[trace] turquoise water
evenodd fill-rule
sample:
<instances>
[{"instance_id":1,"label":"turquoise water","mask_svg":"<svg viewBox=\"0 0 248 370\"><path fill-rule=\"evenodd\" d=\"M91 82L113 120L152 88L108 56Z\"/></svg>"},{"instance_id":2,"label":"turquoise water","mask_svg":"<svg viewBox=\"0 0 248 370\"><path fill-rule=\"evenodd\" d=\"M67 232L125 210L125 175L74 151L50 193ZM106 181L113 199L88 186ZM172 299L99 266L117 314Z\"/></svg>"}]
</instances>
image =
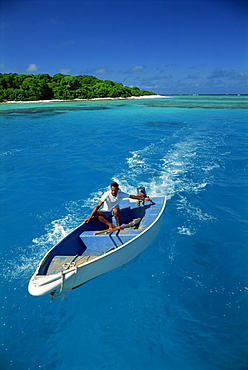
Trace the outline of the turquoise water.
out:
<instances>
[{"instance_id":1,"label":"turquoise water","mask_svg":"<svg viewBox=\"0 0 248 370\"><path fill-rule=\"evenodd\" d=\"M247 368L247 348L248 326L247 319L248 267L247 244L247 119L248 97L194 97L190 96L159 99L0 105L1 147L1 209L0 280L2 296L0 308L1 327L0 350L0 369L92 370L105 369L127 370L131 369L144 370L213 369L242 370ZM139 185L145 186L149 196L166 194L168 201L160 234L147 250L129 263L92 281L69 294L64 300L56 299L50 304L48 296L32 297L27 293L27 284L44 253L85 218L113 180L118 181L122 190L135 194Z\"/></svg>"}]
</instances>

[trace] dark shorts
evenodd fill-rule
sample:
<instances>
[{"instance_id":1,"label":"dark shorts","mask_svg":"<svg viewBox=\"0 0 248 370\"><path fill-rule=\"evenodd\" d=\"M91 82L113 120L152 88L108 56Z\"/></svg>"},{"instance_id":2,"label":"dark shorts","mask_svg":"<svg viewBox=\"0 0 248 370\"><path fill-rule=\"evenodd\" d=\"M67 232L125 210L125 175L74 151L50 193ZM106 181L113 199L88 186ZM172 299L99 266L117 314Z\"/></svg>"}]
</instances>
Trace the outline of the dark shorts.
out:
<instances>
[{"instance_id":1,"label":"dark shorts","mask_svg":"<svg viewBox=\"0 0 248 370\"><path fill-rule=\"evenodd\" d=\"M103 211L107 219L112 217L113 213L112 215L112 211Z\"/></svg>"},{"instance_id":2,"label":"dark shorts","mask_svg":"<svg viewBox=\"0 0 248 370\"><path fill-rule=\"evenodd\" d=\"M111 211L103 211L105 214L107 219L112 217L113 215L112 209ZM119 207L118 206L114 207L119 209Z\"/></svg>"}]
</instances>

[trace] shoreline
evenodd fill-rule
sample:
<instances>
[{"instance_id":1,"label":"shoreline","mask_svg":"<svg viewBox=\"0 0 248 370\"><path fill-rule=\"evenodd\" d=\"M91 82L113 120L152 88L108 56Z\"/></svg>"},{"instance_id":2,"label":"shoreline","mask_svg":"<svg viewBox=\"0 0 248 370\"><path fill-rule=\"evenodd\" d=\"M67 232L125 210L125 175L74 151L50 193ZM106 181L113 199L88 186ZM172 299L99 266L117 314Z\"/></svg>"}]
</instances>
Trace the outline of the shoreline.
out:
<instances>
[{"instance_id":1,"label":"shoreline","mask_svg":"<svg viewBox=\"0 0 248 370\"><path fill-rule=\"evenodd\" d=\"M39 103L45 103L60 102L64 102L91 101L95 101L114 100L127 100L142 99L146 99L163 98L167 98L167 96L159 95L146 95L142 96L133 96L124 98L122 97L113 98L109 97L102 98L82 99L77 99L79 98L69 100L61 99L40 100L32 101L8 101L0 102L0 104L20 104Z\"/></svg>"}]
</instances>

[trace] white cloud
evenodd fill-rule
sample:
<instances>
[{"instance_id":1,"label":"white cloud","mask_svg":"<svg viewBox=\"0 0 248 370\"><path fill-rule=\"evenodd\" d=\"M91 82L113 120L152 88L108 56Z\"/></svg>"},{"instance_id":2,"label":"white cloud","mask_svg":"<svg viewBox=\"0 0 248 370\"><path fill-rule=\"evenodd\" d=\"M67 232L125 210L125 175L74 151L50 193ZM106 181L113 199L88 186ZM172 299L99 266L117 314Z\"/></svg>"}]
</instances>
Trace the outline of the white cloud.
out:
<instances>
[{"instance_id":1,"label":"white cloud","mask_svg":"<svg viewBox=\"0 0 248 370\"><path fill-rule=\"evenodd\" d=\"M99 68L95 70L94 69L94 73L99 74L106 74L107 72L106 68Z\"/></svg>"},{"instance_id":2,"label":"white cloud","mask_svg":"<svg viewBox=\"0 0 248 370\"><path fill-rule=\"evenodd\" d=\"M39 67L35 64L31 64L33 63L29 64L27 68L26 67L26 72L33 72L37 71Z\"/></svg>"},{"instance_id":3,"label":"white cloud","mask_svg":"<svg viewBox=\"0 0 248 370\"><path fill-rule=\"evenodd\" d=\"M145 69L145 66L141 65L136 65L124 72L126 74L135 74L141 72Z\"/></svg>"},{"instance_id":4,"label":"white cloud","mask_svg":"<svg viewBox=\"0 0 248 370\"><path fill-rule=\"evenodd\" d=\"M59 71L59 73L64 74L69 74L71 70L70 68L61 68Z\"/></svg>"}]
</instances>

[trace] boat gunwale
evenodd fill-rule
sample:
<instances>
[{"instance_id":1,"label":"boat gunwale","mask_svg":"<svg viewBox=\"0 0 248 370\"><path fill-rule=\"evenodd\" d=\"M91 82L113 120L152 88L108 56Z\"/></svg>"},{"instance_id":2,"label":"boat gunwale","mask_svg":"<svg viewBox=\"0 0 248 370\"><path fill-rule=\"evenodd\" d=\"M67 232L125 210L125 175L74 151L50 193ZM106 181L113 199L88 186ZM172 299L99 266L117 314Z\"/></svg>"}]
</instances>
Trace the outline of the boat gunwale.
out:
<instances>
[{"instance_id":1,"label":"boat gunwale","mask_svg":"<svg viewBox=\"0 0 248 370\"><path fill-rule=\"evenodd\" d=\"M45 255L38 266L35 272L29 281L33 281L35 279L38 284L38 279L41 278L45 279L53 276L60 275L61 277L61 273L64 275L73 271L82 267L82 266L86 266L114 253L122 249L135 240L144 234L151 229L152 226L159 220L162 215L166 205L167 201L167 199L165 195L161 196L156 196L153 198L164 198L164 201L162 205L161 209L158 214L154 221L146 228L127 242L116 248L114 248L93 259L80 264L76 266L69 267L68 269L60 271L59 273L54 274L42 275L38 275L37 273L42 265L43 264L42 262L46 260L46 259L54 248L56 247L61 243L68 237L84 224L84 222L78 226L74 229L67 235L49 250Z\"/></svg>"},{"instance_id":2,"label":"boat gunwale","mask_svg":"<svg viewBox=\"0 0 248 370\"><path fill-rule=\"evenodd\" d=\"M147 232L159 219L162 215L166 205L166 196L161 196L159 197L164 197L164 201L161 209L159 213L153 222L146 228L138 234L131 239L125 243L116 248L114 248L110 250L99 256L97 256L92 260L88 261L77 266L78 269L80 266L84 266L95 262L100 259L106 257L106 255L109 255L118 251L125 247L132 242ZM66 271L73 270L73 266L71 269L66 270Z\"/></svg>"}]
</instances>

